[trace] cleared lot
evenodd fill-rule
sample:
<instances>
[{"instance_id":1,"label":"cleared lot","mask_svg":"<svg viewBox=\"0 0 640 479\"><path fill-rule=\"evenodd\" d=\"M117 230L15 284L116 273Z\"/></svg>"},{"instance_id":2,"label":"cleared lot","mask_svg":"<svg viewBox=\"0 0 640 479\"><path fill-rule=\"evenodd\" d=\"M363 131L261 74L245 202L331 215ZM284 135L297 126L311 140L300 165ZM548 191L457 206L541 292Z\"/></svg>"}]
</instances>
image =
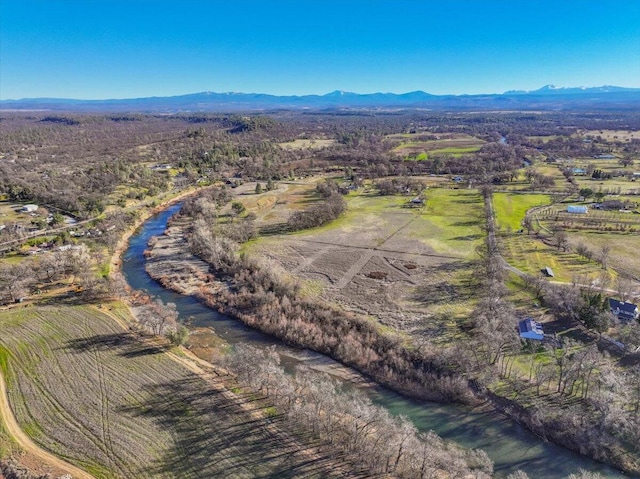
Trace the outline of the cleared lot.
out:
<instances>
[{"instance_id":1,"label":"cleared lot","mask_svg":"<svg viewBox=\"0 0 640 479\"><path fill-rule=\"evenodd\" d=\"M471 261L475 256L475 248L482 242L484 221L481 196L476 190L428 189L426 207L410 209L407 196L380 196L370 193L352 193L347 197L348 211L344 216L326 226L298 233L263 237L249 246L248 251L269 260L269 266L285 275L290 275L302 280L303 290L311 296L317 296L346 309L369 315L384 325L416 335L436 336L446 341L448 333L457 333L456 320L464 317L472 309Z\"/></svg>"}]
</instances>

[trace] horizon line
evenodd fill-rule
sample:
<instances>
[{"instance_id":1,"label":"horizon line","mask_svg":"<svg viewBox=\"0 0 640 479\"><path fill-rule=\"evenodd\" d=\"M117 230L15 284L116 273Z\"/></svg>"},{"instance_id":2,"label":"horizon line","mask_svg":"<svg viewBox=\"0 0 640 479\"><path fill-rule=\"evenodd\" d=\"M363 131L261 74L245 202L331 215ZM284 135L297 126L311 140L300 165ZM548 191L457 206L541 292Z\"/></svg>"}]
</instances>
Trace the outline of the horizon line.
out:
<instances>
[{"instance_id":1,"label":"horizon line","mask_svg":"<svg viewBox=\"0 0 640 479\"><path fill-rule=\"evenodd\" d=\"M444 93L438 94L419 89L401 92L385 91L359 92L337 89L324 93L286 94L279 94L262 92L220 91L207 90L185 93L141 96L119 97L91 98L62 97L50 96L39 96L15 98L0 98L2 102L34 100L60 100L83 101L117 101L158 98L167 98L202 94L235 95L263 95L275 97L292 97L297 98L313 96L322 97L337 93L359 95L373 95L377 94L388 95L404 95L412 93L422 93L434 96L446 97L447 96L471 96L494 95L503 95L509 93L532 93L546 88L559 90L574 89L587 89L611 87L613 88L636 89L640 90L640 86L625 86L608 84L591 86L573 86L565 87L552 84L546 84L538 88L532 90L516 89L510 89L502 92L468 93Z\"/></svg>"}]
</instances>

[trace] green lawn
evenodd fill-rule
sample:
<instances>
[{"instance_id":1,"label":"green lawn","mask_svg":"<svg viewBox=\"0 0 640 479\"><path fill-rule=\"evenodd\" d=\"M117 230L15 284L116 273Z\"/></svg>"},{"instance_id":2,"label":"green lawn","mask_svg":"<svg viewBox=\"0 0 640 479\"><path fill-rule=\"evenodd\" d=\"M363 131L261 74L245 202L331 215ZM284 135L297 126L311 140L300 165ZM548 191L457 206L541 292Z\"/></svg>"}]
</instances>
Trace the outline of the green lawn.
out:
<instances>
[{"instance_id":1,"label":"green lawn","mask_svg":"<svg viewBox=\"0 0 640 479\"><path fill-rule=\"evenodd\" d=\"M432 150L430 153L433 155L438 154L449 154L455 157L475 152L480 150L481 146L471 146L469 147L449 147Z\"/></svg>"},{"instance_id":2,"label":"green lawn","mask_svg":"<svg viewBox=\"0 0 640 479\"><path fill-rule=\"evenodd\" d=\"M495 193L493 197L494 213L496 218L496 222L499 227L505 229L517 230L521 228L521 223L524 218L527 211L536 206L546 205L551 203L551 199L549 195L543 194L523 194Z\"/></svg>"},{"instance_id":3,"label":"green lawn","mask_svg":"<svg viewBox=\"0 0 640 479\"><path fill-rule=\"evenodd\" d=\"M424 223L433 227L429 233L422 236L421 240L427 243L438 253L471 258L475 256L475 247L482 243L484 236L484 210L482 197L477 190L434 188L427 190L427 204L421 217Z\"/></svg>"}]
</instances>

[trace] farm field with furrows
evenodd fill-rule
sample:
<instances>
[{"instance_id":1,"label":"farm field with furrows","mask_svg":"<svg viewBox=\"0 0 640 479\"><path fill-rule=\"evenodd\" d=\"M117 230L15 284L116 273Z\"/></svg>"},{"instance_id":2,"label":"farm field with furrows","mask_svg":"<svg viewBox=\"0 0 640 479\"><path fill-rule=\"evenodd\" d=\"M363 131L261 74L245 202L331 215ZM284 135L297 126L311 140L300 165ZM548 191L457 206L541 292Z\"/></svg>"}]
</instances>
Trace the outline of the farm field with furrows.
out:
<instances>
[{"instance_id":1,"label":"farm field with furrows","mask_svg":"<svg viewBox=\"0 0 640 479\"><path fill-rule=\"evenodd\" d=\"M101 478L300 477L332 477L331 469L326 460L314 453L292 433L282 433L276 418L267 419L261 410L265 406L254 398L228 392L218 376L202 377L175 360L161 347L149 342L141 342L98 308L90 306L32 306L0 312L0 365L7 382L11 407L22 429L41 447Z\"/></svg>"},{"instance_id":2,"label":"farm field with furrows","mask_svg":"<svg viewBox=\"0 0 640 479\"><path fill-rule=\"evenodd\" d=\"M481 195L475 190L460 190L433 188L427 190L426 207L408 208L410 196L380 196L372 190L350 193L346 198L348 209L343 216L325 226L296 233L261 237L247 246L247 252L269 260L269 266L283 274L301 279L303 292L341 306L345 309L372 316L381 324L417 335L436 335L443 340L447 339L446 331L457 332L455 320L470 312L473 304L470 284L471 264L476 248L483 240L484 213Z\"/></svg>"}]
</instances>

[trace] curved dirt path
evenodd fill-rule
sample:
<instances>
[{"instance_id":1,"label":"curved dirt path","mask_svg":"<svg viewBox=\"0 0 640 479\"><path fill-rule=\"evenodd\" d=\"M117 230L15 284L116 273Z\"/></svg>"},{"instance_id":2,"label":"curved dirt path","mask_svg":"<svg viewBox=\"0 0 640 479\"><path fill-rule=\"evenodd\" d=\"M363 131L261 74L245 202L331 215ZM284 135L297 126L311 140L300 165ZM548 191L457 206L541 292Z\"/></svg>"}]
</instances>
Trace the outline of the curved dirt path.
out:
<instances>
[{"instance_id":1,"label":"curved dirt path","mask_svg":"<svg viewBox=\"0 0 640 479\"><path fill-rule=\"evenodd\" d=\"M29 453L46 463L54 467L72 475L73 479L95 479L92 475L54 455L36 445L21 429L17 422L8 402L7 390L3 375L0 372L0 415L8 432L18 444L22 448Z\"/></svg>"}]
</instances>

